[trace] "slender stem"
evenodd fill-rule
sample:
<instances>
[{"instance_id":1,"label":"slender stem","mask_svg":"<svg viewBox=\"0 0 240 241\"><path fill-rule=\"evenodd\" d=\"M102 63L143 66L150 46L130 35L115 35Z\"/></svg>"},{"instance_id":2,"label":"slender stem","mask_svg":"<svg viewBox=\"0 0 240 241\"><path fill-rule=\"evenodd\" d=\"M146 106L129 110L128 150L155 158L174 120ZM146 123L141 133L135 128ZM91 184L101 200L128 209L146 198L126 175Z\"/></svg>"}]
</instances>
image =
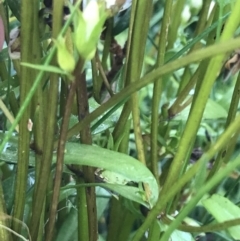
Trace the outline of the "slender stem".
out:
<instances>
[{"instance_id":1,"label":"slender stem","mask_svg":"<svg viewBox=\"0 0 240 241\"><path fill-rule=\"evenodd\" d=\"M206 27L208 17L207 19L207 17L209 13L210 5L212 1L210 0L205 0L204 2L203 0L203 5L201 10L199 20L197 22L196 31L195 29L195 34L196 36L201 33L202 33L205 27ZM196 50L198 47L199 49L200 44L195 44L195 45L192 49L191 51Z\"/></svg>"},{"instance_id":2,"label":"slender stem","mask_svg":"<svg viewBox=\"0 0 240 241\"><path fill-rule=\"evenodd\" d=\"M128 36L127 47L126 59L124 71L123 76L123 78L125 86L129 85L131 80L130 76L128 76L130 69L130 68L132 64L130 60L130 52L132 49L131 47L133 34L134 24L136 11L137 5L137 0L135 0L132 2L131 11L131 16L129 26ZM115 141L116 141L122 133L130 114L131 114L131 102L129 101L127 101L124 106L118 121L115 126L113 133L114 142ZM110 101L112 99L111 97Z\"/></svg>"},{"instance_id":3,"label":"slender stem","mask_svg":"<svg viewBox=\"0 0 240 241\"><path fill-rule=\"evenodd\" d=\"M56 217L57 209L61 183L62 175L64 160L64 156L65 146L69 121L71 114L72 104L74 99L76 88L76 80L75 80L71 83L68 95L66 104L60 132L60 137L58 145L57 155L56 168L54 186L50 212L49 219L48 227L47 228L46 241L51 241L53 238L54 230L54 226ZM81 70L83 66L84 62L80 62L82 63L78 64L75 71L81 71Z\"/></svg>"},{"instance_id":4,"label":"slender stem","mask_svg":"<svg viewBox=\"0 0 240 241\"><path fill-rule=\"evenodd\" d=\"M46 129L45 136L46 136L44 146L44 151L40 169L41 170L39 176L38 182L36 184L36 188L35 197L33 205L33 209L30 228L31 236L33 240L37 240L39 229L40 217L43 210L44 201L45 199L48 182L50 175L52 161L53 149L54 137L56 121L57 110L58 100L58 91L59 85L58 87L59 78L58 74L51 74L50 78L50 82L48 100L48 113ZM60 0L54 0L53 5L53 37L57 38L62 26L62 11L64 3L64 0L58 1ZM56 59L53 60L53 65L56 65L57 63Z\"/></svg>"},{"instance_id":5,"label":"slender stem","mask_svg":"<svg viewBox=\"0 0 240 241\"><path fill-rule=\"evenodd\" d=\"M162 78L160 79L154 83L153 98L151 121L152 121L151 128L151 169L160 187L159 180L158 155L158 136L159 114L159 108L162 90ZM166 49L168 32L170 21L171 12L172 6L172 0L170 0L165 2L164 13L161 28L161 32L159 42L158 58L157 59L156 67L162 66L164 63Z\"/></svg>"},{"instance_id":6,"label":"slender stem","mask_svg":"<svg viewBox=\"0 0 240 241\"><path fill-rule=\"evenodd\" d=\"M86 188L82 187L78 187L77 190L77 198L76 202L78 209L78 239L79 241L84 240L90 240L89 237L89 226L88 213L88 209L86 193ZM85 183L83 179L78 178L76 181L77 186L78 185L80 184L80 185Z\"/></svg>"},{"instance_id":7,"label":"slender stem","mask_svg":"<svg viewBox=\"0 0 240 241\"><path fill-rule=\"evenodd\" d=\"M38 86L36 92L33 97L32 104L33 128L34 144L34 148L36 151L35 160L36 164L35 169L35 183L38 183L41 163L43 151L44 139L44 111L43 98L42 81ZM41 64L41 52L40 39L39 22L39 18L38 14L35 14L32 19L33 24L32 39L32 50L33 58L32 63L37 64ZM43 212L39 219L40 220L39 225L39 230L43 230L44 224L44 216ZM39 9L39 0L34 0L33 3L34 12L38 13ZM38 70L34 69L31 69L31 78L35 80L38 75ZM36 241L42 240L43 236L43 232L38 233L38 240ZM36 201L35 196L36 188L33 193L32 201L33 199L32 205Z\"/></svg>"},{"instance_id":8,"label":"slender stem","mask_svg":"<svg viewBox=\"0 0 240 241\"><path fill-rule=\"evenodd\" d=\"M168 22L170 19L171 16L171 25L169 26L168 49L174 48L173 47L173 45L177 37L178 31L178 29L181 23L182 13L185 4L185 0L180 0L176 2L175 2L173 6L172 7L172 11L168 13L172 14L169 16L169 20L167 20ZM166 5L164 9L164 15L165 13L167 6L168 5ZM162 21L162 27L164 24ZM163 21L164 21L164 16L163 17ZM164 29L163 27L161 28ZM165 3L167 4L167 2ZM162 32L161 33L162 35Z\"/></svg>"},{"instance_id":9,"label":"slender stem","mask_svg":"<svg viewBox=\"0 0 240 241\"><path fill-rule=\"evenodd\" d=\"M23 114L19 124L18 155L18 164L17 173L15 185L15 191L14 204L13 217L17 219L22 220L23 219L25 200L26 195L27 179L28 170L29 154L30 135L30 131L27 129L27 125L30 118L30 106L28 106ZM21 31L21 61L28 62L32 62L32 46L28 46L31 41L31 34L33 26L31 20L34 14L32 1L23 0L21 3L21 22L22 26ZM20 73L20 106L24 103L26 97L32 84L32 79L29 78L31 70L23 66L22 65ZM17 222L13 222L13 230L18 233L20 232L21 228L21 224Z\"/></svg>"},{"instance_id":10,"label":"slender stem","mask_svg":"<svg viewBox=\"0 0 240 241\"><path fill-rule=\"evenodd\" d=\"M88 221L88 225L89 241L94 241L98 239L97 216L96 204L96 200L95 187L90 187L85 189L86 195L87 207ZM77 87L78 112L79 121L85 118L85 116L89 115L89 110L87 90L87 85L85 77L85 74L81 74L81 72L75 73L78 86ZM90 126L88 124L85 128L80 131L80 139L81 143L92 145L92 140ZM84 177L84 181L88 183L94 183L95 179L95 168L88 166L83 166ZM79 219L78 228L80 233L82 228L81 229L82 224L84 225L81 220L82 216L81 207L78 213ZM83 203L78 203L78 207L79 205L83 205ZM83 240L80 237L79 235L79 240Z\"/></svg>"}]
</instances>

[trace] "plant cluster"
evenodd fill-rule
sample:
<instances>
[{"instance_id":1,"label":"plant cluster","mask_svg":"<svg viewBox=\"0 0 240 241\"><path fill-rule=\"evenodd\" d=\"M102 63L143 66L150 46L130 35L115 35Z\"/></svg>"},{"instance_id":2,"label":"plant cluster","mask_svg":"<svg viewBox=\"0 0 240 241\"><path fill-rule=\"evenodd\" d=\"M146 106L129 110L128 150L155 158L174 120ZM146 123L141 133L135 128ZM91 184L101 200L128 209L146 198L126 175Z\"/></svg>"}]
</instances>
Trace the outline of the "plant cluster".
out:
<instances>
[{"instance_id":1,"label":"plant cluster","mask_svg":"<svg viewBox=\"0 0 240 241\"><path fill-rule=\"evenodd\" d=\"M6 0L0 2L0 130L1 183L0 188L0 240L73 241L109 241L145 241L240 240L239 175L238 169L240 164L239 147L240 118L238 114L240 79L238 73L240 66L239 12L240 1L207 0L203 1L177 0L82 0L75 1L53 0Z\"/></svg>"}]
</instances>

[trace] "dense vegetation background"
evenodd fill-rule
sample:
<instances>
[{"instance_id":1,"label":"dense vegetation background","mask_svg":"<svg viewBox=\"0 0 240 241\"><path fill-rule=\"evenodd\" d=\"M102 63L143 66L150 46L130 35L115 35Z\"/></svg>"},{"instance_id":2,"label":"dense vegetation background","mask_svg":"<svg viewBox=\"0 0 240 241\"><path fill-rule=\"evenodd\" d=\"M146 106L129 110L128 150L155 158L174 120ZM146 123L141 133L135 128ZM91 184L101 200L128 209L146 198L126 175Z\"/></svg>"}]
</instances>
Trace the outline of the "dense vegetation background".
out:
<instances>
[{"instance_id":1,"label":"dense vegetation background","mask_svg":"<svg viewBox=\"0 0 240 241\"><path fill-rule=\"evenodd\" d=\"M240 120L239 111L240 79L238 72L240 65L239 13L240 1L220 0L191 1L187 0L157 0L107 1L99 1L86 7L88 1L32 0L6 0L0 2L0 93L1 123L0 144L1 174L0 197L0 240L87 241L104 240L108 241L145 240L151 241L240 240L239 175L239 144Z\"/></svg>"}]
</instances>

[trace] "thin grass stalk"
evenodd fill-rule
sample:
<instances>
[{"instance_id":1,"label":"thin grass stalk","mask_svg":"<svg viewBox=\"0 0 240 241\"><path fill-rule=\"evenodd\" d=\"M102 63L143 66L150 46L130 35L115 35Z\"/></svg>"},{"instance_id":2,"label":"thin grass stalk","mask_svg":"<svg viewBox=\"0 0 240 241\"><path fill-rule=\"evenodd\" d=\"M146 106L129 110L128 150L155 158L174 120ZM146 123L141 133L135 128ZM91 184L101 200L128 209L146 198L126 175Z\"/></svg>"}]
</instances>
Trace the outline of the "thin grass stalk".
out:
<instances>
[{"instance_id":1,"label":"thin grass stalk","mask_svg":"<svg viewBox=\"0 0 240 241\"><path fill-rule=\"evenodd\" d=\"M94 241L98 239L97 216L96 203L96 199L95 186L85 188L86 195L87 209L88 221L88 225L89 241ZM79 121L85 118L89 113L89 107L87 89L87 85L86 80L85 73L81 74L81 71L78 71L75 76L77 83L77 90L78 112L78 117ZM92 138L91 134L90 123L85 128L80 131L80 143L91 145L92 143ZM95 183L95 168L88 166L83 166L84 180L87 183ZM79 208L78 217L79 222L82 217L81 209ZM78 223L79 232L81 231L82 221ZM78 207L84 205L84 203L78 203ZM79 241L82 240L79 236ZM76 191L81 192L79 189Z\"/></svg>"},{"instance_id":2,"label":"thin grass stalk","mask_svg":"<svg viewBox=\"0 0 240 241\"><path fill-rule=\"evenodd\" d=\"M186 67L184 70L184 72L182 76L181 75L181 80L179 84L178 91L177 95L184 89L190 80L191 78L191 71L190 67Z\"/></svg>"},{"instance_id":3,"label":"thin grass stalk","mask_svg":"<svg viewBox=\"0 0 240 241\"><path fill-rule=\"evenodd\" d=\"M168 113L170 118L175 116L175 115L179 113L179 110L184 101L188 96L191 89L193 88L197 81L199 77L199 75L203 72L200 70L204 70L205 69L205 65L202 65L202 62L198 67L197 69L193 75L188 83L182 90L178 95L176 99L172 105L168 110Z\"/></svg>"},{"instance_id":4,"label":"thin grass stalk","mask_svg":"<svg viewBox=\"0 0 240 241\"><path fill-rule=\"evenodd\" d=\"M168 16L167 22L169 22L171 18L171 24L169 27L168 40L168 44L167 48L169 49L173 48L174 43L177 37L178 31L178 29L181 23L182 17L182 12L184 8L186 0L178 0L172 6L171 15ZM164 15L165 15L166 8L167 8L168 1L165 2ZM164 17L163 15L163 20L161 29L166 29L162 27L166 24L164 24ZM161 32L160 37L161 39L161 36L162 32ZM170 13L168 9L168 14Z\"/></svg>"},{"instance_id":5,"label":"thin grass stalk","mask_svg":"<svg viewBox=\"0 0 240 241\"><path fill-rule=\"evenodd\" d=\"M28 168L29 156L30 132L27 127L28 122L30 117L30 105L25 111L20 121L19 126L18 151L18 163L15 187L13 217L19 220L22 220L24 211L26 193L27 181ZM33 25L31 20L33 16L33 3L26 0L21 1L21 22L22 26L21 31L21 60L25 62L31 62L32 58L32 48L29 49L29 44L31 41L31 37ZM26 97L32 84L32 80L28 77L31 75L31 70L27 68L22 66L21 68L20 81L20 106L24 103ZM21 233L21 224L18 222L13 222L12 227L15 232Z\"/></svg>"},{"instance_id":6,"label":"thin grass stalk","mask_svg":"<svg viewBox=\"0 0 240 241\"><path fill-rule=\"evenodd\" d=\"M144 1L138 1L137 3L136 10L134 18L134 27L131 42L130 52L129 57L127 78L131 84L133 81L137 81L137 78L140 78L144 57L146 43L148 31L149 22L151 15L152 5L152 1L149 0L148 2ZM132 96L131 102L132 106L133 124L137 153L139 161L146 165L143 141L142 137L142 133L140 125L140 114L138 97L138 93L136 91ZM142 17L144 14L144 18ZM141 41L137 40L141 39Z\"/></svg>"},{"instance_id":7,"label":"thin grass stalk","mask_svg":"<svg viewBox=\"0 0 240 241\"><path fill-rule=\"evenodd\" d=\"M79 241L84 240L90 240L89 237L89 232L90 226L89 228L88 211L87 201L86 192L86 188L82 187L78 187L77 190L77 197L76 202L78 209L78 239ZM77 185L85 184L85 181L82 179L77 177L76 184Z\"/></svg>"},{"instance_id":8,"label":"thin grass stalk","mask_svg":"<svg viewBox=\"0 0 240 241\"><path fill-rule=\"evenodd\" d=\"M59 74L51 74L50 79L49 91L48 98L48 110L49 110L47 119L46 130L44 134L46 136L44 146L44 151L40 169L41 169L40 173L39 178L36 184L36 190L34 200L31 220L30 225L30 231L32 239L36 240L38 236L40 219L43 209L44 201L46 196L46 192L49 178L50 176L50 169L52 162L54 136L56 124L56 120L58 100L58 92ZM62 27L62 12L64 1L54 0L53 5L53 29L52 33L54 38L58 38L57 37ZM53 65L57 65L57 61L55 57L52 63Z\"/></svg>"},{"instance_id":9,"label":"thin grass stalk","mask_svg":"<svg viewBox=\"0 0 240 241\"><path fill-rule=\"evenodd\" d=\"M119 138L119 136L120 138L124 129L125 129L126 123L129 118L129 116L131 112L131 104L130 102L126 102L123 108L120 116L118 121L117 122L113 131L113 136L114 142L117 142Z\"/></svg>"},{"instance_id":10,"label":"thin grass stalk","mask_svg":"<svg viewBox=\"0 0 240 241\"><path fill-rule=\"evenodd\" d=\"M203 31L206 26L209 12L210 6L210 5L212 2L212 0L205 0L204 2L203 0L203 5L201 11L200 10L200 15L198 20L195 32L195 36L196 36L203 32ZM195 44L191 51L193 51L199 48L200 46L200 44Z\"/></svg>"},{"instance_id":11,"label":"thin grass stalk","mask_svg":"<svg viewBox=\"0 0 240 241\"><path fill-rule=\"evenodd\" d=\"M160 186L159 180L158 159L158 136L159 114L159 108L162 91L162 78L159 79L159 80L154 83L153 96L152 104L151 127L151 169L157 181L159 186ZM167 40L169 28L171 12L172 8L172 0L170 0L165 2L164 13L160 32L159 46L156 67L162 66L164 63L165 56L167 44Z\"/></svg>"},{"instance_id":12,"label":"thin grass stalk","mask_svg":"<svg viewBox=\"0 0 240 241\"><path fill-rule=\"evenodd\" d=\"M107 31L105 37L103 53L102 58L102 66L105 72L106 70L107 72L108 67L107 69L107 60L109 56L110 48L112 40L113 21L113 18L109 18L111 19L108 19L106 23L107 23L107 28L106 26ZM99 88L98 92L100 90Z\"/></svg>"},{"instance_id":13,"label":"thin grass stalk","mask_svg":"<svg viewBox=\"0 0 240 241\"><path fill-rule=\"evenodd\" d=\"M54 183L53 193L52 197L48 226L47 225L46 241L51 241L53 238L54 232L54 228L56 216L61 183L62 177L63 167L64 161L64 157L66 138L70 118L71 114L71 110L74 99L77 84L75 79L71 84L70 87L65 108L64 114L61 127L59 144L58 145L57 155L56 168ZM84 63L82 60L77 66L75 71L81 71L82 68Z\"/></svg>"},{"instance_id":14,"label":"thin grass stalk","mask_svg":"<svg viewBox=\"0 0 240 241\"><path fill-rule=\"evenodd\" d=\"M131 15L131 22L130 26L133 28L129 32L130 38L128 41L128 52L126 76L127 84L132 83L140 77L144 58L145 48L147 38L149 22L151 15L152 5L152 1L147 2L143 0L138 0L140 1L135 0L133 3L133 7ZM129 109L131 106L133 118L133 124L137 153L139 161L146 165L143 141L142 137L142 133L140 125L140 113L138 103L139 105L138 97L138 93L133 93L131 100L131 105L129 105ZM144 186L147 195L147 199L149 199L150 192L148 186L144 184ZM126 113L130 113L128 109L126 109ZM142 17L144 14L144 18ZM141 41L138 40L141 39Z\"/></svg>"},{"instance_id":15,"label":"thin grass stalk","mask_svg":"<svg viewBox=\"0 0 240 241\"><path fill-rule=\"evenodd\" d=\"M123 76L123 78L125 86L129 85L130 83L130 79L126 76L128 76L129 69L131 65L131 62L129 61L131 48L132 38L134 26L135 17L136 13L137 5L138 0L133 0L131 8L131 15L130 20L128 33L127 50L126 56L125 65ZM123 131L125 127L125 125L128 119L131 112L131 109L132 105L129 101L125 103L118 121L117 122L113 131L113 138L116 142Z\"/></svg>"},{"instance_id":16,"label":"thin grass stalk","mask_svg":"<svg viewBox=\"0 0 240 241\"><path fill-rule=\"evenodd\" d=\"M185 164L187 160L186 159L186 153L188 153L192 146L200 123L205 106L213 84L221 67L224 56L223 54L215 57L211 60L208 68L204 78L197 95L194 95L194 99L193 102L184 132L180 141L178 150L171 165L167 178L161 193L164 195L178 178L179 176L179 172ZM238 26L240 21L239 15L236 9L240 6L240 2L236 2L236 5L226 24L226 27L222 35L221 40L222 41L229 39L233 36L235 30Z\"/></svg>"},{"instance_id":17,"label":"thin grass stalk","mask_svg":"<svg viewBox=\"0 0 240 241\"><path fill-rule=\"evenodd\" d=\"M31 117L34 117L33 123L34 123L33 131L34 139L34 147L36 155L35 154L36 160L36 169L35 171L36 175L36 179L38 179L37 177L39 173L40 169L39 169L41 161L43 150L44 136L43 138L44 126L43 128L44 124L43 101L43 94L42 87L40 84L37 89L36 93L33 98L32 113ZM38 13L39 9L39 2L38 0L34 0L33 2L33 6L34 12L32 22L33 22L32 41L31 40L32 46L32 54L33 56L32 63L36 64L40 64L41 62L41 49L40 44L39 21ZM38 74L38 70L32 69L31 74L31 78L35 80Z\"/></svg>"},{"instance_id":18,"label":"thin grass stalk","mask_svg":"<svg viewBox=\"0 0 240 241\"><path fill-rule=\"evenodd\" d=\"M140 43L139 39L135 42L132 41L134 29L135 27L135 17L137 13L137 8L138 2L140 2L143 0L134 0L132 3L131 10L131 14L129 26L128 37L127 46L127 50L124 70L123 77L125 83L125 87L130 84L131 80L132 81L129 75L129 73L133 64L131 60L130 61L132 48L132 43ZM132 110L132 105L131 101L127 101L124 106L118 121L114 128L113 135L114 141L117 141L118 139L121 135L125 127L127 121ZM136 58L137 60L135 64L137 64L140 60ZM140 73L138 73L137 76L140 76ZM136 77L135 75L134 78Z\"/></svg>"},{"instance_id":19,"label":"thin grass stalk","mask_svg":"<svg viewBox=\"0 0 240 241\"><path fill-rule=\"evenodd\" d=\"M119 147L117 147L117 150L122 153L128 154L129 152L128 153L129 145L129 137L131 125L131 121L129 120L126 124L124 132L122 136L121 137L121 141Z\"/></svg>"}]
</instances>

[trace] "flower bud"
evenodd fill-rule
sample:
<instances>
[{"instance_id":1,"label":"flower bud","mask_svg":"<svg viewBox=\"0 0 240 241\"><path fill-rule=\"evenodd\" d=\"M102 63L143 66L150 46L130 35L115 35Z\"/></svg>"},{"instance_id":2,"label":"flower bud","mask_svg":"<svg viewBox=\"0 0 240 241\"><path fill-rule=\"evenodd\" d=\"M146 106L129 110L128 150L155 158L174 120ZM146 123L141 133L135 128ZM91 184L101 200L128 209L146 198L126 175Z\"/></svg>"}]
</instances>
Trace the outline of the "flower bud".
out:
<instances>
[{"instance_id":1,"label":"flower bud","mask_svg":"<svg viewBox=\"0 0 240 241\"><path fill-rule=\"evenodd\" d=\"M75 32L74 35L75 45L77 49L80 56L85 60L89 60L93 58L95 54L96 49L98 40L102 31L103 25L107 17L107 13L104 11L100 11L98 3L94 1L90 1L88 5L86 7L83 12L78 11L75 18L74 25Z\"/></svg>"},{"instance_id":2,"label":"flower bud","mask_svg":"<svg viewBox=\"0 0 240 241\"><path fill-rule=\"evenodd\" d=\"M74 70L75 66L75 60L73 56L68 50L65 43L65 39L63 37L59 37L57 40L53 40L56 45L57 49L57 60L60 67L63 70L70 73Z\"/></svg>"}]
</instances>

